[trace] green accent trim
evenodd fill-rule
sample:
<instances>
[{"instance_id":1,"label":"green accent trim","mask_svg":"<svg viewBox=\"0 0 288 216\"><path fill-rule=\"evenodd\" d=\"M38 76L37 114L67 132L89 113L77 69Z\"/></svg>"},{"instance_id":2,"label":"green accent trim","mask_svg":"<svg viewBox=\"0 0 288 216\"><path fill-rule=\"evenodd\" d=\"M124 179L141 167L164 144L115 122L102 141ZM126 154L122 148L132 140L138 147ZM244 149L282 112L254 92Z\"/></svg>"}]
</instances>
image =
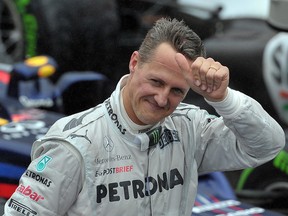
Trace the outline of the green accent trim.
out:
<instances>
[{"instance_id":1,"label":"green accent trim","mask_svg":"<svg viewBox=\"0 0 288 216\"><path fill-rule=\"evenodd\" d=\"M283 107L284 110L288 110L288 104L284 104Z\"/></svg>"},{"instance_id":2,"label":"green accent trim","mask_svg":"<svg viewBox=\"0 0 288 216\"><path fill-rule=\"evenodd\" d=\"M27 46L26 47L26 57L32 57L36 55L37 41L37 35L38 27L36 17L28 14L24 17L24 21L25 25L27 28L25 32L25 38Z\"/></svg>"},{"instance_id":3,"label":"green accent trim","mask_svg":"<svg viewBox=\"0 0 288 216\"><path fill-rule=\"evenodd\" d=\"M37 55L36 48L37 50L37 44L38 34L37 36L38 29L38 25L37 20L35 16L27 12L27 8L31 1L32 0L15 0L15 3L20 14L22 18L23 22L24 41L25 47L25 58L27 58L32 57Z\"/></svg>"},{"instance_id":4,"label":"green accent trim","mask_svg":"<svg viewBox=\"0 0 288 216\"><path fill-rule=\"evenodd\" d=\"M15 0L15 3L18 9L18 10L21 14L25 13L26 10L26 6L32 1L30 0Z\"/></svg>"},{"instance_id":5,"label":"green accent trim","mask_svg":"<svg viewBox=\"0 0 288 216\"><path fill-rule=\"evenodd\" d=\"M238 191L243 189L243 187L249 176L254 170L254 168L248 168L244 170L243 171L240 176L240 178L237 184L236 189L237 191L238 189Z\"/></svg>"},{"instance_id":6,"label":"green accent trim","mask_svg":"<svg viewBox=\"0 0 288 216\"><path fill-rule=\"evenodd\" d=\"M288 174L288 153L282 150L275 158L273 161L273 165L278 169L285 173L287 176Z\"/></svg>"}]
</instances>

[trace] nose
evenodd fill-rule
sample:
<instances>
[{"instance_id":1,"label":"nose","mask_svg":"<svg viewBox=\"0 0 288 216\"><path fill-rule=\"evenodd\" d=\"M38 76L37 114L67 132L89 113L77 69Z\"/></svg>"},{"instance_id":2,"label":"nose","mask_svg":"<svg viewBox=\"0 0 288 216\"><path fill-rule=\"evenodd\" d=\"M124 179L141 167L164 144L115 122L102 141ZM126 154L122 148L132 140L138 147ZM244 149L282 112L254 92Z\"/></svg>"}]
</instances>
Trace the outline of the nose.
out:
<instances>
[{"instance_id":1,"label":"nose","mask_svg":"<svg viewBox=\"0 0 288 216\"><path fill-rule=\"evenodd\" d=\"M166 107L168 104L168 100L169 102L168 98L170 90L168 89L161 89L155 96L154 98L156 102L159 107Z\"/></svg>"}]
</instances>

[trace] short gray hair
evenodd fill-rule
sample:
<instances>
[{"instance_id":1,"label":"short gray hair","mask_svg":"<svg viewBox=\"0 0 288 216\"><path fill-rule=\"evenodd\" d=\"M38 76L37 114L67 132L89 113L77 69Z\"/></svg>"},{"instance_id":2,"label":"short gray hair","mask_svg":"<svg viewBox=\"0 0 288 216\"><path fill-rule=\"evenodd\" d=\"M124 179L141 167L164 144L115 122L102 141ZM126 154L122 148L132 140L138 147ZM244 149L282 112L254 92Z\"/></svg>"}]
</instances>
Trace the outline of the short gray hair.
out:
<instances>
[{"instance_id":1,"label":"short gray hair","mask_svg":"<svg viewBox=\"0 0 288 216\"><path fill-rule=\"evenodd\" d=\"M155 49L161 44L165 42L170 44L176 51L182 53L183 55L191 60L195 60L197 57L201 56L205 57L206 55L205 49L201 39L196 33L185 24L183 20L179 21L176 19L164 18L160 18L155 24L148 32L139 49L140 59L141 63L149 62L153 56Z\"/></svg>"}]
</instances>

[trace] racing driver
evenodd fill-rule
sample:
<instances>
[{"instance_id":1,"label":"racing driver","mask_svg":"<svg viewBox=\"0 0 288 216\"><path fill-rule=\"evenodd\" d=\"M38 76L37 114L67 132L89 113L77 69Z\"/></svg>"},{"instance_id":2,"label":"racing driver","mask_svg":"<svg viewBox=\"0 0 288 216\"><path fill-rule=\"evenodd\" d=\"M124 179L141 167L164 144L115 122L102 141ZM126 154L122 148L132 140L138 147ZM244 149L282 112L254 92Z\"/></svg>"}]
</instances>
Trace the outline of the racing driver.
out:
<instances>
[{"instance_id":1,"label":"racing driver","mask_svg":"<svg viewBox=\"0 0 288 216\"><path fill-rule=\"evenodd\" d=\"M229 69L213 59L205 56L204 45L198 36L182 21L166 18L160 18L147 34L138 51L132 53L129 64L129 74L123 76L111 96L101 104L88 110L60 119L51 127L45 137L36 141L33 145L31 155L31 163L19 181L19 186L5 205L5 216L36 216L117 216L121 215L142 216L190 216L192 211L196 194L199 174L210 172L234 170L257 166L273 159L283 147L285 141L283 129L254 99L229 87ZM207 111L182 101L190 89L201 95L217 112L219 116L210 115Z\"/></svg>"}]
</instances>

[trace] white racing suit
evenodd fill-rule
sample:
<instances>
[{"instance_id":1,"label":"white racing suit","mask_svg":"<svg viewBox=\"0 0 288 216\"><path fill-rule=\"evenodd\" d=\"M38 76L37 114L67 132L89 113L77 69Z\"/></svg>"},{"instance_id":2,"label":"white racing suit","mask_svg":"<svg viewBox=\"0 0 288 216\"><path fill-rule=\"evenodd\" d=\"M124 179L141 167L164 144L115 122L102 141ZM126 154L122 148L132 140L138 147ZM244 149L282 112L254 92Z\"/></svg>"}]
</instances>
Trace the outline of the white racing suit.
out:
<instances>
[{"instance_id":1,"label":"white racing suit","mask_svg":"<svg viewBox=\"0 0 288 216\"><path fill-rule=\"evenodd\" d=\"M195 106L181 103L172 115L148 130L135 132L125 120L121 107L120 93L126 78L122 78L113 94L104 103L83 112L58 120L43 139L36 141L33 145L31 156L32 162L20 179L19 186L6 204L4 215L54 216L64 215L75 216L120 216L124 215L139 216L174 216L191 215L197 189L198 175L205 172L233 170L257 166L274 158L284 145L284 134L281 128L262 108L255 100L239 92L230 89L226 102L216 103L211 103L222 117L213 116Z\"/></svg>"}]
</instances>

